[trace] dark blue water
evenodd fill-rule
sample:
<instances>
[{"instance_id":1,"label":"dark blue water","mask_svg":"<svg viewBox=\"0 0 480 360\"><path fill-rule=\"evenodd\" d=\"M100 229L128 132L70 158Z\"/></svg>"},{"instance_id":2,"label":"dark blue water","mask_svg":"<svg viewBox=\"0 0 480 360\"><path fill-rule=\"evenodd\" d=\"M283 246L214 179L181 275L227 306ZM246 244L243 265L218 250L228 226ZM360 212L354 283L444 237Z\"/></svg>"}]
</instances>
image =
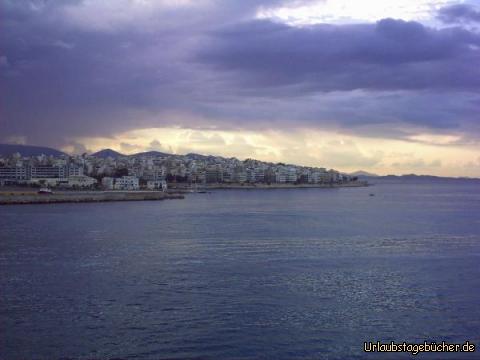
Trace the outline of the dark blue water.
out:
<instances>
[{"instance_id":1,"label":"dark blue water","mask_svg":"<svg viewBox=\"0 0 480 360\"><path fill-rule=\"evenodd\" d=\"M413 356L363 353L363 341L429 341L461 343L468 339L480 347L480 184L457 182L453 183L379 184L370 188L218 191L208 194L192 194L184 200L149 202L15 206L0 206L0 359L113 358L145 359L182 358L236 359L241 358L284 359L399 359ZM480 348L474 354L419 354L417 358L480 359Z\"/></svg>"}]
</instances>

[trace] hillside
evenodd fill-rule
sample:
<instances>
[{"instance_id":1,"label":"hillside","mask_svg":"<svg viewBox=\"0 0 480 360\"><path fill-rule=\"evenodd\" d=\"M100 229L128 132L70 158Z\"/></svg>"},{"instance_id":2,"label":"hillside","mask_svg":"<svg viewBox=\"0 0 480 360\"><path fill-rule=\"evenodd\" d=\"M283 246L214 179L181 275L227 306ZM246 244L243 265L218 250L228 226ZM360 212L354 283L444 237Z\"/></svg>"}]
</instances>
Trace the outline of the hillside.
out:
<instances>
[{"instance_id":1,"label":"hillside","mask_svg":"<svg viewBox=\"0 0 480 360\"><path fill-rule=\"evenodd\" d=\"M92 154L91 155L91 156L101 158L105 158L103 159L110 157L115 159L119 157L122 157L127 156L111 149L105 149L101 150Z\"/></svg>"},{"instance_id":2,"label":"hillside","mask_svg":"<svg viewBox=\"0 0 480 360\"><path fill-rule=\"evenodd\" d=\"M162 157L171 156L171 154L169 154L157 151L149 151L145 152L142 152L130 155L128 156L133 157L153 157L160 156Z\"/></svg>"},{"instance_id":3,"label":"hillside","mask_svg":"<svg viewBox=\"0 0 480 360\"><path fill-rule=\"evenodd\" d=\"M23 156L26 157L43 155L50 156L61 156L66 154L58 150L52 148L46 147L26 145L6 144L0 144L0 155L7 156L13 155L18 152Z\"/></svg>"}]
</instances>

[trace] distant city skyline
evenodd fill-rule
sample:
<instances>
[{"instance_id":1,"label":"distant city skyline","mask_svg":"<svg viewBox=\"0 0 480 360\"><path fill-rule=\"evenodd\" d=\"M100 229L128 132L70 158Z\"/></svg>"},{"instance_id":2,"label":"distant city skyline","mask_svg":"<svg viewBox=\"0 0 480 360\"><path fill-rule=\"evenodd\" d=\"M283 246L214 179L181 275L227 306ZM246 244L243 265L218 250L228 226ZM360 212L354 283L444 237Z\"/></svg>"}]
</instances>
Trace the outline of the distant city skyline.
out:
<instances>
[{"instance_id":1,"label":"distant city skyline","mask_svg":"<svg viewBox=\"0 0 480 360\"><path fill-rule=\"evenodd\" d=\"M345 172L362 170L382 175L411 173L450 176L480 177L480 68L480 7L477 1L431 0L367 1L325 0L275 0L221 1L217 0L105 1L78 0L61 2L0 0L0 81L0 142L47 146L75 154L110 148L125 154L154 150L175 154L197 153L338 169Z\"/></svg>"},{"instance_id":2,"label":"distant city skyline","mask_svg":"<svg viewBox=\"0 0 480 360\"><path fill-rule=\"evenodd\" d=\"M273 184L293 186L319 186L323 187L340 186L367 186L365 182L359 181L357 176L351 176L332 169L299 166L298 164L268 163L252 159L242 161L236 158L225 158L217 156L205 156L197 154L175 155L153 151L140 153L129 156L108 149L89 155L84 154L72 156L50 148L25 146L7 146L0 144L0 155L8 150L9 154L0 156L0 186L37 186L47 185L52 187L85 188L99 187L105 190L138 190L142 188L167 190L168 182L190 187L200 184L221 184L221 186L269 186Z\"/></svg>"}]
</instances>

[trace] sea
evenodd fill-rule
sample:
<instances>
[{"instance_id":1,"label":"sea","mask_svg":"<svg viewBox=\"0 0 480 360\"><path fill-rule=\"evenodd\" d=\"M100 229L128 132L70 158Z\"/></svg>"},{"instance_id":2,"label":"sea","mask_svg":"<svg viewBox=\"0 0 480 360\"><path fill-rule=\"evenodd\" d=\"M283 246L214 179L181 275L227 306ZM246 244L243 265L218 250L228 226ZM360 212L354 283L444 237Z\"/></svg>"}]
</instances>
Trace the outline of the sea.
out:
<instances>
[{"instance_id":1,"label":"sea","mask_svg":"<svg viewBox=\"0 0 480 360\"><path fill-rule=\"evenodd\" d=\"M414 359L480 359L480 182L458 181L375 181L372 186L355 188L252 190L216 190L206 194L192 193L182 200L69 204L0 206L0 359ZM410 353L364 352L365 342L424 344L422 343L475 344L476 352L446 353Z\"/></svg>"}]
</instances>

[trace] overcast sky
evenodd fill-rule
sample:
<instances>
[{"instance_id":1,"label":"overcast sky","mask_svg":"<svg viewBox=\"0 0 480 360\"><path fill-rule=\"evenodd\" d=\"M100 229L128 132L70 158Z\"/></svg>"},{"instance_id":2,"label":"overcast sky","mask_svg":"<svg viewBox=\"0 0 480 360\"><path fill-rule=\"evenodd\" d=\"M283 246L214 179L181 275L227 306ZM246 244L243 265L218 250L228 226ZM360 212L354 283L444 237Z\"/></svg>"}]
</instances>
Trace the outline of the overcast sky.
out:
<instances>
[{"instance_id":1,"label":"overcast sky","mask_svg":"<svg viewBox=\"0 0 480 360\"><path fill-rule=\"evenodd\" d=\"M0 142L51 146L75 153L109 147L125 153L153 149L178 153L194 152L335 168L344 171L364 170L385 174L411 173L468 176L480 176L480 1L420 0L303 0L0 0Z\"/></svg>"}]
</instances>

